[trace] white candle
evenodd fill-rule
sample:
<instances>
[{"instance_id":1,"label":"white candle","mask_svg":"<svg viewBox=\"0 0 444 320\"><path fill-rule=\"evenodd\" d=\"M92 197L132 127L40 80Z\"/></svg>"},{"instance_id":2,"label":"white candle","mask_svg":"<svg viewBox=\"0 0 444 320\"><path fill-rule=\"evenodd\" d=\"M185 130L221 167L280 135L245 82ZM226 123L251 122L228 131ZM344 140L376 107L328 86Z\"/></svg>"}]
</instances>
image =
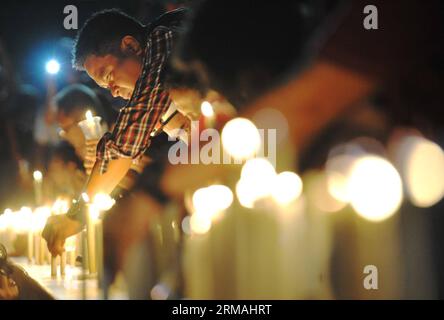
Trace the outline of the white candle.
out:
<instances>
[{"instance_id":1,"label":"white candle","mask_svg":"<svg viewBox=\"0 0 444 320\"><path fill-rule=\"evenodd\" d=\"M78 237L76 236L72 236L68 238L67 237L65 244L65 258L70 266L73 267L75 267L76 252L77 240Z\"/></svg>"},{"instance_id":2,"label":"white candle","mask_svg":"<svg viewBox=\"0 0 444 320\"><path fill-rule=\"evenodd\" d=\"M216 119L214 110L212 105L208 101L204 101L201 105L201 111L205 118L205 127L208 128L213 128L215 125L215 121Z\"/></svg>"},{"instance_id":3,"label":"white candle","mask_svg":"<svg viewBox=\"0 0 444 320\"><path fill-rule=\"evenodd\" d=\"M101 117L92 115L91 111L88 110L85 115L86 119L78 123L86 139L89 140L100 139L103 134L101 124L100 126L101 118Z\"/></svg>"},{"instance_id":4,"label":"white candle","mask_svg":"<svg viewBox=\"0 0 444 320\"><path fill-rule=\"evenodd\" d=\"M38 264L42 264L40 260L40 235L38 234L34 234L34 251L35 263Z\"/></svg>"},{"instance_id":5,"label":"white candle","mask_svg":"<svg viewBox=\"0 0 444 320\"><path fill-rule=\"evenodd\" d=\"M51 276L52 278L56 278L57 276L57 257L52 256L51 259Z\"/></svg>"},{"instance_id":6,"label":"white candle","mask_svg":"<svg viewBox=\"0 0 444 320\"><path fill-rule=\"evenodd\" d=\"M99 287L103 289L103 276L104 272L103 259L103 225L101 220L100 219L96 222L95 226L96 246L96 263L98 278Z\"/></svg>"},{"instance_id":7,"label":"white candle","mask_svg":"<svg viewBox=\"0 0 444 320\"><path fill-rule=\"evenodd\" d=\"M41 236L39 236L39 242L40 246L39 253L39 264L43 265L44 264L46 259L45 260L45 255L47 248L44 238Z\"/></svg>"},{"instance_id":8,"label":"white candle","mask_svg":"<svg viewBox=\"0 0 444 320\"><path fill-rule=\"evenodd\" d=\"M28 262L31 263L33 262L33 257L34 245L33 240L34 235L32 231L33 230L29 230L27 234L27 252Z\"/></svg>"},{"instance_id":9,"label":"white candle","mask_svg":"<svg viewBox=\"0 0 444 320\"><path fill-rule=\"evenodd\" d=\"M35 199L36 205L41 205L42 203L43 197L42 182L43 176L41 172L37 170L33 172L34 185L34 189Z\"/></svg>"},{"instance_id":10,"label":"white candle","mask_svg":"<svg viewBox=\"0 0 444 320\"><path fill-rule=\"evenodd\" d=\"M66 251L62 253L60 257L60 272L61 276L64 276L65 274L65 270L67 255Z\"/></svg>"},{"instance_id":11,"label":"white candle","mask_svg":"<svg viewBox=\"0 0 444 320\"><path fill-rule=\"evenodd\" d=\"M69 255L69 264L71 267L75 267L76 263L76 251L74 250L70 251L68 251Z\"/></svg>"},{"instance_id":12,"label":"white candle","mask_svg":"<svg viewBox=\"0 0 444 320\"><path fill-rule=\"evenodd\" d=\"M94 274L97 272L96 265L96 244L95 225L98 218L99 212L97 208L94 204L87 204L88 210L87 219L87 237L88 265L90 274Z\"/></svg>"}]
</instances>

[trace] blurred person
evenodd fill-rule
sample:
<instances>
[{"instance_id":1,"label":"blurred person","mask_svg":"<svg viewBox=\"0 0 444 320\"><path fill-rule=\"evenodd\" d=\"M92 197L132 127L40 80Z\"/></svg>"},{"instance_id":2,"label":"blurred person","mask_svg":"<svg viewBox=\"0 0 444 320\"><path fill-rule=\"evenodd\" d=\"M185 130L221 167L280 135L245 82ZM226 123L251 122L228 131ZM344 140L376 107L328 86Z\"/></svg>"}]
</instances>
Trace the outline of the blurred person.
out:
<instances>
[{"instance_id":1,"label":"blurred person","mask_svg":"<svg viewBox=\"0 0 444 320\"><path fill-rule=\"evenodd\" d=\"M0 242L0 300L53 300L54 298L36 281L29 276L25 270L9 260L7 252L4 246Z\"/></svg>"},{"instance_id":2,"label":"blurred person","mask_svg":"<svg viewBox=\"0 0 444 320\"><path fill-rule=\"evenodd\" d=\"M32 168L36 168L37 164L35 154L37 147L34 138L33 125L36 115L36 111L38 104L38 95L35 89L29 85L22 85L17 88L14 100L9 109L4 116L7 123L7 138L16 169L16 175L14 179L15 187L11 186L11 179L8 179L9 183L8 190L14 190L14 194L8 195L9 201L15 201L20 205L23 201L32 202ZM8 191L3 194L7 195Z\"/></svg>"},{"instance_id":3,"label":"blurred person","mask_svg":"<svg viewBox=\"0 0 444 320\"><path fill-rule=\"evenodd\" d=\"M129 194L120 200L116 204L106 215L104 221L104 262L106 269L108 284L112 283L118 273L122 271L126 278L131 299L150 299L148 293L166 272L177 266L177 261L171 256L175 245L169 242L172 218L167 212L170 200L162 191L159 185L160 179L168 162L168 152L171 146L177 142L170 141L165 133L161 133L153 139L150 151L154 160L147 165ZM160 236L162 241L157 241ZM175 293L177 288L172 288Z\"/></svg>"},{"instance_id":4,"label":"blurred person","mask_svg":"<svg viewBox=\"0 0 444 320\"><path fill-rule=\"evenodd\" d=\"M173 62L171 69L172 69L167 78L166 82L171 98L178 110L192 121L198 121L203 117L201 110L203 101L206 101L210 103L216 116L232 118L236 112L234 107L227 101L225 97L216 91L206 86L197 73L190 71L185 71L175 68Z\"/></svg>"},{"instance_id":5,"label":"blurred person","mask_svg":"<svg viewBox=\"0 0 444 320\"><path fill-rule=\"evenodd\" d=\"M12 108L17 89L16 80L13 75L14 73L7 51L0 38L0 125L0 134L2 138L0 141L0 147L2 151L0 154L0 161L2 165L0 167L0 204L5 207L11 204L9 199L12 195L11 184L12 180L15 184L19 171L18 164L16 161L18 157L17 156L15 141L10 138L15 138L14 131L14 127L8 114Z\"/></svg>"},{"instance_id":6,"label":"blurred person","mask_svg":"<svg viewBox=\"0 0 444 320\"><path fill-rule=\"evenodd\" d=\"M58 197L63 196L72 199L81 191L86 179L86 175L84 171L82 162L71 145L66 142L63 142L49 149L50 153L47 169L45 175L45 182L43 185L45 198L52 201Z\"/></svg>"},{"instance_id":7,"label":"blurred person","mask_svg":"<svg viewBox=\"0 0 444 320\"><path fill-rule=\"evenodd\" d=\"M165 14L148 26L143 26L140 22L117 10L107 10L95 14L87 21L79 33L74 48L73 65L80 70L85 70L98 85L110 89L113 95L129 100L127 105L121 109L113 132L105 135L99 144L96 163L84 191L91 197L98 192L111 193L128 171L134 159L139 159L149 146L151 134L160 119L170 106L171 100L163 84L165 69L175 41L176 30L185 17L185 11L180 9ZM43 234L53 255L58 255L62 250L65 238L79 232L83 226L82 199L66 214L48 221Z\"/></svg>"},{"instance_id":8,"label":"blurred person","mask_svg":"<svg viewBox=\"0 0 444 320\"><path fill-rule=\"evenodd\" d=\"M104 111L104 107L94 91L84 85L76 84L67 87L60 91L54 98L53 103L55 107L55 116L57 123L61 130L59 134L62 138L70 143L74 148L79 158L84 159L84 165L87 171L91 169L94 163L92 159L95 155L95 147L99 141L86 141L83 133L78 125L79 122L85 119L85 113L89 110L93 115L102 117L102 130L106 131L111 124L106 113Z\"/></svg>"}]
</instances>

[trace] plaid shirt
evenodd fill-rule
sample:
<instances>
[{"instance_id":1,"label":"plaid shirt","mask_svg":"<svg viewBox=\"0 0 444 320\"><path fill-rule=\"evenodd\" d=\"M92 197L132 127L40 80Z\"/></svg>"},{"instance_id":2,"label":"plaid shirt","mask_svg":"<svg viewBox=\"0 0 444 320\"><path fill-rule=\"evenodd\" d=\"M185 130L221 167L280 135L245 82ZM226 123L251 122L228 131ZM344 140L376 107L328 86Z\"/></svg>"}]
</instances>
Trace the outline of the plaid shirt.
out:
<instances>
[{"instance_id":1,"label":"plaid shirt","mask_svg":"<svg viewBox=\"0 0 444 320\"><path fill-rule=\"evenodd\" d=\"M97 152L97 161L101 161L100 170L102 174L106 172L108 163L111 160L121 158L128 158L137 159L141 157L150 145L150 134L154 129L160 118L168 108L171 102L168 92L164 87L162 83L162 76L169 56L172 50L173 40L173 31L168 28L163 26L158 26L148 36L147 43L142 64L143 68L142 73L137 82L132 95L126 106L120 110L115 127L112 133L108 132L103 136L98 145Z\"/></svg>"}]
</instances>

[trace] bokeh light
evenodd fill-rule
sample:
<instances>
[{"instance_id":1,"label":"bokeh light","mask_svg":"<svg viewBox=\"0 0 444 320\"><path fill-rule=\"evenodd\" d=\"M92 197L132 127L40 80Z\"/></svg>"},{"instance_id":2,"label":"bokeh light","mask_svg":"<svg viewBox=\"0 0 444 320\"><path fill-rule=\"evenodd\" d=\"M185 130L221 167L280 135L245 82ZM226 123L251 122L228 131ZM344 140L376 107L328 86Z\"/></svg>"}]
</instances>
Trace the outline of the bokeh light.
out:
<instances>
[{"instance_id":1,"label":"bokeh light","mask_svg":"<svg viewBox=\"0 0 444 320\"><path fill-rule=\"evenodd\" d=\"M33 172L33 179L37 181L41 181L43 177L42 172L37 170Z\"/></svg>"},{"instance_id":2,"label":"bokeh light","mask_svg":"<svg viewBox=\"0 0 444 320\"><path fill-rule=\"evenodd\" d=\"M210 117L214 116L214 110L212 104L207 101L203 101L201 105L201 110L202 114L206 117Z\"/></svg>"},{"instance_id":3,"label":"bokeh light","mask_svg":"<svg viewBox=\"0 0 444 320\"><path fill-rule=\"evenodd\" d=\"M58 73L60 69L60 64L54 59L52 59L47 62L45 68L46 66L46 71L50 74L56 74Z\"/></svg>"},{"instance_id":4,"label":"bokeh light","mask_svg":"<svg viewBox=\"0 0 444 320\"><path fill-rule=\"evenodd\" d=\"M398 209L401 203L403 195L401 178L392 164L381 157L372 155L368 155L359 158L353 166L348 183L348 194L350 199L350 203L357 213L365 219L376 222L384 220L393 215Z\"/></svg>"},{"instance_id":5,"label":"bokeh light","mask_svg":"<svg viewBox=\"0 0 444 320\"><path fill-rule=\"evenodd\" d=\"M406 192L410 200L415 206L422 207L428 207L432 206L441 200L444 195L444 153L441 147L435 143L429 140L419 136L406 136L401 141L396 151L396 156L405 185Z\"/></svg>"},{"instance_id":6,"label":"bokeh light","mask_svg":"<svg viewBox=\"0 0 444 320\"><path fill-rule=\"evenodd\" d=\"M99 210L104 211L110 210L114 205L115 204L115 200L110 196L108 194L102 193L96 193L98 194L94 195L93 202L94 206Z\"/></svg>"},{"instance_id":7,"label":"bokeh light","mask_svg":"<svg viewBox=\"0 0 444 320\"><path fill-rule=\"evenodd\" d=\"M252 157L259 151L261 144L261 139L259 131L254 124L250 120L243 118L236 118L229 121L224 127L222 131L222 142L224 150L235 159L247 159Z\"/></svg>"},{"instance_id":8,"label":"bokeh light","mask_svg":"<svg viewBox=\"0 0 444 320\"><path fill-rule=\"evenodd\" d=\"M199 212L207 214L211 219L217 218L219 213L220 213L226 209L232 204L233 200L233 194L231 190L226 186L222 185L211 185L211 186L199 189L194 192L192 199L193 207L195 212Z\"/></svg>"},{"instance_id":9,"label":"bokeh light","mask_svg":"<svg viewBox=\"0 0 444 320\"><path fill-rule=\"evenodd\" d=\"M254 158L247 161L242 168L241 177L236 186L236 192L239 202L245 207L252 208L257 200L264 198L270 195L272 186L276 177L276 171L272 164L266 158Z\"/></svg>"},{"instance_id":10,"label":"bokeh light","mask_svg":"<svg viewBox=\"0 0 444 320\"><path fill-rule=\"evenodd\" d=\"M190 223L190 228L192 233L199 234L204 234L208 232L211 228L212 224L211 219L207 214L199 212L195 212L191 217L189 221Z\"/></svg>"},{"instance_id":11,"label":"bokeh light","mask_svg":"<svg viewBox=\"0 0 444 320\"><path fill-rule=\"evenodd\" d=\"M278 203L282 205L286 205L297 199L301 195L303 187L301 178L297 174L293 172L286 171L278 174L274 179L271 189L271 194L274 200Z\"/></svg>"}]
</instances>

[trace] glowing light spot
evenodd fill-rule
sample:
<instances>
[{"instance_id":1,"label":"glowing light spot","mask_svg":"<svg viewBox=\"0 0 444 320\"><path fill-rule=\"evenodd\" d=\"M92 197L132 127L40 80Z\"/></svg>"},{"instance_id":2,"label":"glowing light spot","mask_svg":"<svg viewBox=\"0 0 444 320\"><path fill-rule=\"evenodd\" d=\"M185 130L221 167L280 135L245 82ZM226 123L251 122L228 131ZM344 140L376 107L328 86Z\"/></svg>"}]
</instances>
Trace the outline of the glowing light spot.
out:
<instances>
[{"instance_id":1,"label":"glowing light spot","mask_svg":"<svg viewBox=\"0 0 444 320\"><path fill-rule=\"evenodd\" d=\"M190 216L186 216L182 221L181 225L182 229L185 234L190 235L191 233L190 220Z\"/></svg>"},{"instance_id":2,"label":"glowing light spot","mask_svg":"<svg viewBox=\"0 0 444 320\"><path fill-rule=\"evenodd\" d=\"M201 212L196 212L191 216L190 221L190 226L192 233L200 234L204 234L208 232L211 228L212 222L211 223L211 219L207 214L199 213Z\"/></svg>"},{"instance_id":3,"label":"glowing light spot","mask_svg":"<svg viewBox=\"0 0 444 320\"><path fill-rule=\"evenodd\" d=\"M170 289L164 284L160 283L160 284L155 285L152 289L150 293L153 300L165 300L169 297L170 293Z\"/></svg>"},{"instance_id":4,"label":"glowing light spot","mask_svg":"<svg viewBox=\"0 0 444 320\"><path fill-rule=\"evenodd\" d=\"M201 105L201 110L202 114L206 117L210 117L214 116L214 111L213 107L210 102L204 101Z\"/></svg>"},{"instance_id":5,"label":"glowing light spot","mask_svg":"<svg viewBox=\"0 0 444 320\"><path fill-rule=\"evenodd\" d=\"M44 207L39 207L34 210L34 214L32 216L32 230L36 232L38 232L42 231L45 225L48 218L51 214L51 208L46 206L42 206Z\"/></svg>"},{"instance_id":6,"label":"glowing light spot","mask_svg":"<svg viewBox=\"0 0 444 320\"><path fill-rule=\"evenodd\" d=\"M107 211L111 209L114 205L115 204L115 200L107 194L103 193L98 193L94 196L93 201L93 203L95 207L99 210L103 211Z\"/></svg>"},{"instance_id":7,"label":"glowing light spot","mask_svg":"<svg viewBox=\"0 0 444 320\"><path fill-rule=\"evenodd\" d=\"M302 191L302 181L296 173L287 171L278 174L274 179L271 189L271 195L275 201L282 205L286 205L297 199L301 195Z\"/></svg>"},{"instance_id":8,"label":"glowing light spot","mask_svg":"<svg viewBox=\"0 0 444 320\"><path fill-rule=\"evenodd\" d=\"M253 157L255 153L257 153L261 145L261 138L258 130L254 124L250 120L243 118L235 118L226 124L222 131L222 142L224 150L235 159L247 159Z\"/></svg>"},{"instance_id":9,"label":"glowing light spot","mask_svg":"<svg viewBox=\"0 0 444 320\"><path fill-rule=\"evenodd\" d=\"M97 222L99 220L100 216L100 212L101 210L93 203L88 205L88 212L89 216L93 222Z\"/></svg>"},{"instance_id":10,"label":"glowing light spot","mask_svg":"<svg viewBox=\"0 0 444 320\"><path fill-rule=\"evenodd\" d=\"M327 161L326 168L326 175L328 192L330 193L332 197L341 202L348 203L350 199L349 200L348 187L348 179L350 175L353 166L355 162L358 157L352 155L345 154L332 157Z\"/></svg>"},{"instance_id":11,"label":"glowing light spot","mask_svg":"<svg viewBox=\"0 0 444 320\"><path fill-rule=\"evenodd\" d=\"M33 172L33 179L36 181L41 181L43 177L42 172L41 172L37 170Z\"/></svg>"},{"instance_id":12,"label":"glowing light spot","mask_svg":"<svg viewBox=\"0 0 444 320\"><path fill-rule=\"evenodd\" d=\"M60 65L56 60L52 59L46 63L46 71L51 74L56 74L58 73L60 69Z\"/></svg>"},{"instance_id":13,"label":"glowing light spot","mask_svg":"<svg viewBox=\"0 0 444 320\"><path fill-rule=\"evenodd\" d=\"M305 192L310 203L311 203L322 212L329 213L337 212L345 207L346 203L338 200L329 192L328 183L328 177L325 172L314 171L305 175L305 182L304 186Z\"/></svg>"},{"instance_id":14,"label":"glowing light spot","mask_svg":"<svg viewBox=\"0 0 444 320\"><path fill-rule=\"evenodd\" d=\"M211 218L217 218L219 213L220 213L226 209L232 204L233 200L233 194L231 190L227 187L223 185L212 185L205 188L201 188L195 191L192 199L194 210L195 211L207 214Z\"/></svg>"},{"instance_id":15,"label":"glowing light spot","mask_svg":"<svg viewBox=\"0 0 444 320\"><path fill-rule=\"evenodd\" d=\"M401 179L398 173L391 163L381 157L368 155L359 158L353 166L348 184L348 192L352 206L358 214L368 220L375 222L385 220L394 214L398 209L402 200L402 184Z\"/></svg>"},{"instance_id":16,"label":"glowing light spot","mask_svg":"<svg viewBox=\"0 0 444 320\"><path fill-rule=\"evenodd\" d=\"M401 165L401 170L405 183L406 190L410 200L413 204L419 207L428 207L432 206L441 200L444 195L444 153L440 146L433 142L422 137L410 136L403 141L399 155Z\"/></svg>"},{"instance_id":17,"label":"glowing light spot","mask_svg":"<svg viewBox=\"0 0 444 320\"><path fill-rule=\"evenodd\" d=\"M69 208L69 200L59 198L53 203L52 210L55 214L64 214L68 212Z\"/></svg>"},{"instance_id":18,"label":"glowing light spot","mask_svg":"<svg viewBox=\"0 0 444 320\"><path fill-rule=\"evenodd\" d=\"M87 193L83 193L81 194L81 198L82 198L84 202L88 203L90 201L89 197Z\"/></svg>"},{"instance_id":19,"label":"glowing light spot","mask_svg":"<svg viewBox=\"0 0 444 320\"><path fill-rule=\"evenodd\" d=\"M87 121L93 121L93 116L91 111L89 110L87 110L85 114L85 117Z\"/></svg>"}]
</instances>

